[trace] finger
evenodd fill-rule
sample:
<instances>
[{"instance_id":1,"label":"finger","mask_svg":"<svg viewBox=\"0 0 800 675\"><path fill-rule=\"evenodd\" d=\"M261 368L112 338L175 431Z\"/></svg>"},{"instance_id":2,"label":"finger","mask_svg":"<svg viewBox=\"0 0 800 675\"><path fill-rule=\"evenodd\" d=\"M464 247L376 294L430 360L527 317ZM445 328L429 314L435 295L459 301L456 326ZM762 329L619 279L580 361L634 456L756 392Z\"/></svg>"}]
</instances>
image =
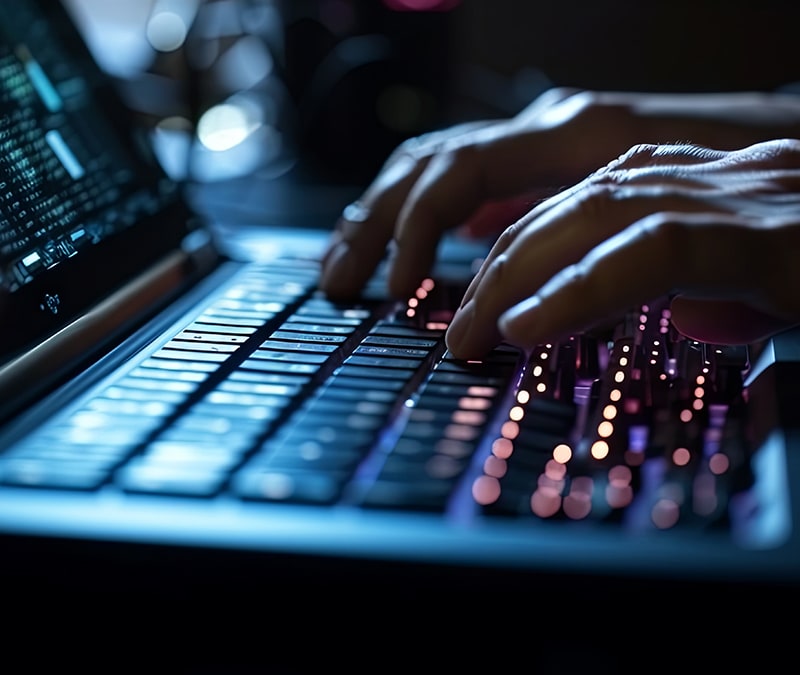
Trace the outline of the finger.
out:
<instances>
[{"instance_id":1,"label":"finger","mask_svg":"<svg viewBox=\"0 0 800 675\"><path fill-rule=\"evenodd\" d=\"M321 262L320 288L332 297L348 297L358 293L384 257L388 243L393 237L398 215L413 185L442 144L466 137L474 131L490 126L492 122L480 121L456 126L409 139L400 145L387 160L379 173L357 201L345 208L337 223Z\"/></svg>"},{"instance_id":2,"label":"finger","mask_svg":"<svg viewBox=\"0 0 800 675\"><path fill-rule=\"evenodd\" d=\"M553 177L567 174L569 163L563 157L563 147L552 134L517 129L512 122L477 131L465 143L460 140L444 148L430 161L412 189L399 215L396 236L396 256L391 265L389 282L393 293L403 295L416 288L421 277L428 273L441 238L446 231L463 224L486 202L509 199L530 193L532 186L545 188L552 183Z\"/></svg>"},{"instance_id":3,"label":"finger","mask_svg":"<svg viewBox=\"0 0 800 675\"><path fill-rule=\"evenodd\" d=\"M357 293L374 272L386 252L386 248L393 235L397 214L415 181L424 169L425 160L419 161L407 154L393 158L376 178L360 199L346 208L338 221L327 250L322 257L322 265L319 287L331 297L348 297Z\"/></svg>"},{"instance_id":4,"label":"finger","mask_svg":"<svg viewBox=\"0 0 800 675\"><path fill-rule=\"evenodd\" d=\"M727 212L738 212L756 217L767 217L779 203L797 208L796 191L800 177L797 169L780 169L729 175L724 167L716 173L706 171L705 167L725 161L730 154L691 146L669 146L666 152L656 152L657 159L666 163L647 166L644 156L651 157L660 146L638 146L620 160L626 162L634 155L638 156L634 169L610 169L597 172L578 184L539 204L504 233L490 252L464 296L462 306L470 300L496 257L503 254L520 236L525 238L517 246L526 248L540 277L554 274L559 267L575 261L596 243L636 219L661 210L705 210L709 205ZM673 163L672 157L681 148L688 153L690 164ZM615 160L608 167L619 165Z\"/></svg>"},{"instance_id":5,"label":"finger","mask_svg":"<svg viewBox=\"0 0 800 675\"><path fill-rule=\"evenodd\" d=\"M481 285L484 274L490 269L495 259L504 254L522 232L533 225L546 212L561 203L567 201L584 189L585 181L560 192L553 196L539 203L503 231L492 247L466 290L461 303L462 307L470 301L476 290Z\"/></svg>"},{"instance_id":6,"label":"finger","mask_svg":"<svg viewBox=\"0 0 800 675\"><path fill-rule=\"evenodd\" d=\"M461 308L453 318L447 332L447 345L455 355L470 358L483 354L494 346L497 335L495 326L501 314L513 306L534 295L542 285L561 270L580 261L592 249L627 227L654 212L669 211L700 211L708 209L708 195L683 188L677 191L636 188L625 193L632 196L619 200L617 190L602 184L589 185L586 189L574 193L571 198L558 201L555 205L541 210L530 220L527 215L502 235L467 290Z\"/></svg>"},{"instance_id":7,"label":"finger","mask_svg":"<svg viewBox=\"0 0 800 675\"><path fill-rule=\"evenodd\" d=\"M505 337L515 344L531 346L590 328L605 317L622 314L630 309L667 294L685 292L697 297L735 301L751 306L759 302L760 291L758 285L765 257L763 230L736 215L713 213L659 213L647 217L594 249L582 260L558 273L532 296L505 312L499 319L499 327Z\"/></svg>"},{"instance_id":8,"label":"finger","mask_svg":"<svg viewBox=\"0 0 800 675\"><path fill-rule=\"evenodd\" d=\"M465 293L462 306L468 302L480 284L482 276L491 265L495 257L502 255L515 239L523 232L530 236L535 223L536 238L546 242L553 237L552 231L557 227L562 227L560 211L552 224L551 218L543 218L545 213L567 202L583 199L603 203L614 201L614 193L623 196L629 194L620 192L616 186L624 184L652 188L651 196L659 197L677 189L686 188L686 194L692 194L692 188L708 189L708 180L696 170L696 166L723 159L729 153L712 150L698 146L678 145L665 146L647 145L638 145L582 181L541 202L506 230L487 256L482 267ZM576 232L574 236L568 233L564 239L579 244L583 235ZM613 222L614 219L594 218L603 222ZM538 246L534 241L527 246ZM580 226L579 222L573 221L574 225Z\"/></svg>"}]
</instances>

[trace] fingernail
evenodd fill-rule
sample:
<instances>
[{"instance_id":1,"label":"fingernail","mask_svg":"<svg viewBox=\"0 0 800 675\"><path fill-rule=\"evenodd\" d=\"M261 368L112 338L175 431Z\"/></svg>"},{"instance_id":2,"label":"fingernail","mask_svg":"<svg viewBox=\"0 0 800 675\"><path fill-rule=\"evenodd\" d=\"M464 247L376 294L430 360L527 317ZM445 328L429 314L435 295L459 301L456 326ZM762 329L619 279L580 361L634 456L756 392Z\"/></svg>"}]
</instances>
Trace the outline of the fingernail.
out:
<instances>
[{"instance_id":1,"label":"fingernail","mask_svg":"<svg viewBox=\"0 0 800 675\"><path fill-rule=\"evenodd\" d=\"M342 213L342 218L346 221L357 223L365 222L370 217L370 209L361 202L357 201L346 206Z\"/></svg>"},{"instance_id":2,"label":"fingernail","mask_svg":"<svg viewBox=\"0 0 800 675\"><path fill-rule=\"evenodd\" d=\"M448 349L456 356L462 356L461 347L470 331L473 322L475 311L474 302L468 302L456 312L451 321L447 330L445 338Z\"/></svg>"}]
</instances>

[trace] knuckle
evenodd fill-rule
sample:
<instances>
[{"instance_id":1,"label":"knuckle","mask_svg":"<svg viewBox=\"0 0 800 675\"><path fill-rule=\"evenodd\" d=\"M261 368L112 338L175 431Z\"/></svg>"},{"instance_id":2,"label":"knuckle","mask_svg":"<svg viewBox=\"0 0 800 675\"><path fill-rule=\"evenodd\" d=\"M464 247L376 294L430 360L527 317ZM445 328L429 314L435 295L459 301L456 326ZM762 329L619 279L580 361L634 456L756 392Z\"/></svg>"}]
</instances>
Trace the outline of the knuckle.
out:
<instances>
[{"instance_id":1,"label":"knuckle","mask_svg":"<svg viewBox=\"0 0 800 675\"><path fill-rule=\"evenodd\" d=\"M559 86L555 86L545 90L537 96L526 110L528 112L536 112L550 108L577 94L581 93L582 90L573 87Z\"/></svg>"},{"instance_id":2,"label":"knuckle","mask_svg":"<svg viewBox=\"0 0 800 675\"><path fill-rule=\"evenodd\" d=\"M611 163L616 165L620 168L635 168L647 165L653 161L657 154L660 146L656 144L642 143L633 146L619 157Z\"/></svg>"},{"instance_id":3,"label":"knuckle","mask_svg":"<svg viewBox=\"0 0 800 675\"><path fill-rule=\"evenodd\" d=\"M455 130L451 129L430 132L408 138L400 143L392 153L392 157L410 157L418 161L425 160L438 153L450 137L455 135Z\"/></svg>"},{"instance_id":4,"label":"knuckle","mask_svg":"<svg viewBox=\"0 0 800 675\"><path fill-rule=\"evenodd\" d=\"M800 140L787 138L768 141L752 146L748 149L751 153L750 157L753 159L769 162L771 167L776 168L796 168L800 167Z\"/></svg>"},{"instance_id":5,"label":"knuckle","mask_svg":"<svg viewBox=\"0 0 800 675\"><path fill-rule=\"evenodd\" d=\"M540 95L539 99L545 101L548 103L556 103L581 92L582 91L573 87L560 86L556 86L546 90Z\"/></svg>"},{"instance_id":6,"label":"knuckle","mask_svg":"<svg viewBox=\"0 0 800 675\"><path fill-rule=\"evenodd\" d=\"M485 271L481 284L481 289L492 289L492 292L502 284L504 279L508 263L508 254L502 253L493 259Z\"/></svg>"},{"instance_id":7,"label":"knuckle","mask_svg":"<svg viewBox=\"0 0 800 675\"><path fill-rule=\"evenodd\" d=\"M454 139L453 141L444 145L441 149L441 153L442 161L448 165L465 166L470 166L474 164L479 151L479 143L463 142L463 139Z\"/></svg>"},{"instance_id":8,"label":"knuckle","mask_svg":"<svg viewBox=\"0 0 800 675\"><path fill-rule=\"evenodd\" d=\"M614 204L618 202L617 195L619 184L622 180L621 176L613 175L603 176L602 182L596 182L585 189L579 196L577 203L578 209L584 222L594 222L607 217Z\"/></svg>"},{"instance_id":9,"label":"knuckle","mask_svg":"<svg viewBox=\"0 0 800 675\"><path fill-rule=\"evenodd\" d=\"M405 156L409 156L413 158L418 158L423 155L426 144L422 137L410 137L402 142L396 147L389 159Z\"/></svg>"},{"instance_id":10,"label":"knuckle","mask_svg":"<svg viewBox=\"0 0 800 675\"><path fill-rule=\"evenodd\" d=\"M800 165L800 139L788 138L776 141L779 145L780 151L793 160L794 166Z\"/></svg>"},{"instance_id":11,"label":"knuckle","mask_svg":"<svg viewBox=\"0 0 800 675\"><path fill-rule=\"evenodd\" d=\"M635 145L619 156L611 161L603 167L593 173L590 177L591 180L618 180L627 172L649 166L652 164L660 146L653 144L648 144L644 143Z\"/></svg>"},{"instance_id":12,"label":"knuckle","mask_svg":"<svg viewBox=\"0 0 800 675\"><path fill-rule=\"evenodd\" d=\"M521 231L527 227L528 223L527 221L522 220L514 223L506 228L499 236L496 241L496 246L499 248L505 249L517 239Z\"/></svg>"}]
</instances>

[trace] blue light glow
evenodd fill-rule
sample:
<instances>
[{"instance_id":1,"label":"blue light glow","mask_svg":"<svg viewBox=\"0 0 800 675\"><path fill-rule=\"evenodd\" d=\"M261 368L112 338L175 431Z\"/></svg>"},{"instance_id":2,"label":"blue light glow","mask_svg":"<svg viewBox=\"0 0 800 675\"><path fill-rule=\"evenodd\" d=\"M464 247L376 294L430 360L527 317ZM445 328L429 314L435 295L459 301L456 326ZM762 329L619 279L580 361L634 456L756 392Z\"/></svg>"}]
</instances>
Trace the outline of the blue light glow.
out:
<instances>
[{"instance_id":1,"label":"blue light glow","mask_svg":"<svg viewBox=\"0 0 800 675\"><path fill-rule=\"evenodd\" d=\"M50 112L58 112L63 106L62 100L58 93L38 63L32 59L25 62L25 68L29 78L44 104Z\"/></svg>"},{"instance_id":2,"label":"blue light glow","mask_svg":"<svg viewBox=\"0 0 800 675\"><path fill-rule=\"evenodd\" d=\"M74 180L81 178L84 174L84 169L64 140L60 133L56 130L52 130L46 133L46 140L65 168Z\"/></svg>"}]
</instances>

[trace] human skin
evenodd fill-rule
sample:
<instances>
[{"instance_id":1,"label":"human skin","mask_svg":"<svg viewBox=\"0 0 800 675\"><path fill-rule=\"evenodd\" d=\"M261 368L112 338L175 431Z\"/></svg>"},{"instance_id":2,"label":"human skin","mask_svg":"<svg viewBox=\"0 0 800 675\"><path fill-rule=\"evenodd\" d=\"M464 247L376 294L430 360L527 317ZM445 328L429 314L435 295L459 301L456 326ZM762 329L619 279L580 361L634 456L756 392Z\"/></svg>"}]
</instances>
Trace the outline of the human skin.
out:
<instances>
[{"instance_id":1,"label":"human skin","mask_svg":"<svg viewBox=\"0 0 800 675\"><path fill-rule=\"evenodd\" d=\"M358 201L344 210L324 258L320 285L332 298L357 294L390 246L389 290L401 297L411 291L432 266L439 240L447 230L458 226L470 231L504 231L472 284L446 336L455 356L476 357L501 338L524 347L590 327L606 315L665 293L673 295L673 322L690 337L739 343L768 335L796 322L800 313L790 297L797 280L789 251L797 250L798 194L800 119L800 96L755 93L678 95L595 92L555 89L543 95L513 119L464 125L411 140L399 147ZM664 139L689 139L668 144Z\"/></svg>"},{"instance_id":2,"label":"human skin","mask_svg":"<svg viewBox=\"0 0 800 675\"><path fill-rule=\"evenodd\" d=\"M569 190L540 204L501 235L468 289L447 333L448 346L457 357L476 357L490 348L501 337L523 348L596 327L604 319L663 296L670 296L673 325L688 337L710 342L731 344L757 341L800 321L800 266L796 261L800 246L800 139L767 141L734 151L719 151L688 144L638 146Z\"/></svg>"}]
</instances>

